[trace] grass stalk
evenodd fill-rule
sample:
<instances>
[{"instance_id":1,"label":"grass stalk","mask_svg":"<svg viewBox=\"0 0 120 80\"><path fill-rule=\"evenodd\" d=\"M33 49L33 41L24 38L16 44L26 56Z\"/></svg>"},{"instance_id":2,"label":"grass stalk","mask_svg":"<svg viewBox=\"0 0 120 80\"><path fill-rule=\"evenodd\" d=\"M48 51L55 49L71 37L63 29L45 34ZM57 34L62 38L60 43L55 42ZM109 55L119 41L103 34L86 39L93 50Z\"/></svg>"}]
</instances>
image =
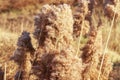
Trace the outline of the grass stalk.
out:
<instances>
[{"instance_id":1,"label":"grass stalk","mask_svg":"<svg viewBox=\"0 0 120 80\"><path fill-rule=\"evenodd\" d=\"M98 77L98 79L96 80L100 80L100 77L103 64L105 56L105 54L107 50L108 44L111 36L112 30L114 23L115 19L116 7L115 8L115 12L111 23L110 30L108 34L108 36L105 46L103 53L102 60L100 66Z\"/></svg>"}]
</instances>

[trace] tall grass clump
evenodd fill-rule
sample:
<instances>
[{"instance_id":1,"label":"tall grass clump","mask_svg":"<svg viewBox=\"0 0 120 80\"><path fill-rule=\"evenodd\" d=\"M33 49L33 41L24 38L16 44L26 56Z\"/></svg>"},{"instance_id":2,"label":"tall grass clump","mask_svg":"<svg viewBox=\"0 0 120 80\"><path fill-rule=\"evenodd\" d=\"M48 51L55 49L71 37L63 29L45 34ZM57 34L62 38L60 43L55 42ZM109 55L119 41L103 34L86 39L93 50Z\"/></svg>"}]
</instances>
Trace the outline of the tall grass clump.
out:
<instances>
[{"instance_id":1,"label":"tall grass clump","mask_svg":"<svg viewBox=\"0 0 120 80\"><path fill-rule=\"evenodd\" d=\"M21 76L22 80L29 80L29 77L32 66L31 61L32 59L31 58L34 52L34 48L33 48L31 43L31 39L28 32L24 31L23 33L22 31L22 35L18 38L17 47L17 48L14 53L14 54L11 58L11 60L13 60L19 65L20 71L19 69L19 74L15 76L15 80L19 79Z\"/></svg>"},{"instance_id":2,"label":"tall grass clump","mask_svg":"<svg viewBox=\"0 0 120 80\"><path fill-rule=\"evenodd\" d=\"M42 7L41 6L40 12L36 15L35 13L34 24L33 37L34 37L36 41L36 45L35 49L34 49L31 41L32 37L30 37L30 33L27 32L23 30L24 24L21 24L21 31L22 33L18 39L16 49L13 55L10 59L15 61L17 69L13 68L14 71L12 72L6 68L6 72L2 68L0 71L1 72L9 74L12 73L12 75L8 77L7 75L6 78L10 80L15 79L15 80L19 79L24 80L107 80L109 79L109 75L112 69L112 64L110 56L110 54L106 52L106 48L108 47L108 42L109 38L107 39L107 43L104 37L102 28L106 28L104 20L100 16L100 12L102 16L105 15L107 20L109 21L113 20L114 24L115 23L113 19L111 17L112 13L110 14L109 15L107 10L111 11L105 7L109 4L110 5L117 5L109 0L102 1L96 0L79 0L79 1L78 5L74 8L74 12L72 14L72 10L70 6L66 4L60 3L47 4ZM114 19L117 19L118 15L119 14L115 13L119 11L113 10L114 15ZM104 51L104 44L106 44L105 49ZM8 63L12 62L13 65L13 61L7 62ZM27 22L28 25L31 22ZM87 41L82 41L82 39ZM110 33L109 36L107 37L110 37Z\"/></svg>"},{"instance_id":3,"label":"tall grass clump","mask_svg":"<svg viewBox=\"0 0 120 80\"><path fill-rule=\"evenodd\" d=\"M69 5L64 4L62 5L55 6L53 5L46 5L42 8L40 13L36 16L35 23L36 26L34 34L36 39L37 39L39 44L39 48L37 52L38 52L37 55L41 55L39 58L38 56L35 62L39 63L38 64L34 64L34 66L41 66L39 67L40 73L38 74L38 71L36 75L39 75L38 78L42 80L44 79L51 80L56 80L56 79L60 80L64 80L68 79L73 80L81 80L82 78L82 77L78 75L81 75L82 65L81 59L80 59L74 55L75 53L74 49L72 45L73 37L72 35L73 31L73 19L71 10ZM40 51L42 50L43 52ZM37 70L32 70L35 71Z\"/></svg>"}]
</instances>

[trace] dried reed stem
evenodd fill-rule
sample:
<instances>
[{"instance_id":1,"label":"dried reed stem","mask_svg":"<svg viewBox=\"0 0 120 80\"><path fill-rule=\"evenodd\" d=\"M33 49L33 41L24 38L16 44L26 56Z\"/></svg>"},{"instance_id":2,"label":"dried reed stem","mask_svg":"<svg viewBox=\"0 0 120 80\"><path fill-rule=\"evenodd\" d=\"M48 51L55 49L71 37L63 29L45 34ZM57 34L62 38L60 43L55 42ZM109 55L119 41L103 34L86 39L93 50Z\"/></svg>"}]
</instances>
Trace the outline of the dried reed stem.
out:
<instances>
[{"instance_id":1,"label":"dried reed stem","mask_svg":"<svg viewBox=\"0 0 120 80\"><path fill-rule=\"evenodd\" d=\"M115 12L114 14L111 25L110 30L108 34L108 36L105 46L103 54L101 64L100 62L100 67L98 76L98 80L100 80L100 77L103 64L105 56L105 55L108 45L110 38L112 30L113 24L114 26L115 16ZM116 13L116 9L115 7L115 11Z\"/></svg>"},{"instance_id":2,"label":"dried reed stem","mask_svg":"<svg viewBox=\"0 0 120 80\"><path fill-rule=\"evenodd\" d=\"M7 68L7 64L5 62L5 66L4 75L4 80L8 80L6 78L6 73L7 69L5 68Z\"/></svg>"},{"instance_id":3,"label":"dried reed stem","mask_svg":"<svg viewBox=\"0 0 120 80\"><path fill-rule=\"evenodd\" d=\"M80 49L80 43L82 36L84 24L84 17L82 23L81 27L81 31L79 37L78 45L77 49L76 56L78 56Z\"/></svg>"}]
</instances>

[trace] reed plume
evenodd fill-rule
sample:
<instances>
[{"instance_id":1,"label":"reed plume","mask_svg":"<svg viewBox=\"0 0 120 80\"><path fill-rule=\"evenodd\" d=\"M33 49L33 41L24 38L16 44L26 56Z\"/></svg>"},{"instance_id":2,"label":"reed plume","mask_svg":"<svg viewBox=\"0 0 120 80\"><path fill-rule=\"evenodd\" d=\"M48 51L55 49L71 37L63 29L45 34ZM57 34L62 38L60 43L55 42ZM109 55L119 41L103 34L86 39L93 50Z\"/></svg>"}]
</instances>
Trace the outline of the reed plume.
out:
<instances>
[{"instance_id":1,"label":"reed plume","mask_svg":"<svg viewBox=\"0 0 120 80\"><path fill-rule=\"evenodd\" d=\"M73 35L73 20L72 13L70 8L71 7L66 4L62 4L64 5L56 5L58 6L50 5L46 5L42 7L40 14L37 15L35 21L35 26L36 24L34 35L37 40L38 40L39 44L39 48L37 52L38 52L37 54L41 56L39 57L37 57L36 62L39 64L34 64L33 74L34 73L36 73L36 77L41 80L45 80L43 79L50 80L68 80L66 79L75 80L82 80L81 74L82 68L82 64L81 59L80 59L74 55L75 53L75 51L72 45L73 38L72 33ZM44 51L42 52L39 50L44 49ZM36 72L37 71L39 72Z\"/></svg>"},{"instance_id":2,"label":"reed plume","mask_svg":"<svg viewBox=\"0 0 120 80\"><path fill-rule=\"evenodd\" d=\"M15 50L14 55L10 58L13 60L18 64L20 69L22 69L19 71L23 74L20 74L16 73L19 74L15 76L15 78L16 80L20 78L19 76L21 76L22 80L29 80L29 76L31 69L32 66L31 61L31 57L33 54L35 50L34 49L31 43L31 39L28 32L24 31L23 31L21 35L18 39L17 45L17 49Z\"/></svg>"}]
</instances>

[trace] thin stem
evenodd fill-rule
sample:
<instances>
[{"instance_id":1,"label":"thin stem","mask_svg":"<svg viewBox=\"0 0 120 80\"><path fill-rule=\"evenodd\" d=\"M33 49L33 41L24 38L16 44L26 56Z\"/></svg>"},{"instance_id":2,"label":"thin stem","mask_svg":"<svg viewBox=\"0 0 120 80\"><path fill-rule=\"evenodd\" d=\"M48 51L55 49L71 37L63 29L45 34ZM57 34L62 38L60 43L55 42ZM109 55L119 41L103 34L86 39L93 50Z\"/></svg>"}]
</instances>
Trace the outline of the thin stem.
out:
<instances>
[{"instance_id":1,"label":"thin stem","mask_svg":"<svg viewBox=\"0 0 120 80\"><path fill-rule=\"evenodd\" d=\"M80 44L80 43L82 36L84 23L84 17L83 19L82 22L83 20L81 27L81 32L80 32L78 44L76 56L79 54Z\"/></svg>"},{"instance_id":2,"label":"thin stem","mask_svg":"<svg viewBox=\"0 0 120 80\"><path fill-rule=\"evenodd\" d=\"M6 80L6 68L7 66L5 62L5 67L4 76L4 80Z\"/></svg>"},{"instance_id":3,"label":"thin stem","mask_svg":"<svg viewBox=\"0 0 120 80\"><path fill-rule=\"evenodd\" d=\"M100 80L100 77L103 64L105 56L105 55L108 45L110 38L112 30L114 23L115 19L116 7L115 9L114 16L113 17L111 25L110 30L108 34L108 36L105 47L103 54L102 59L100 66L98 77L98 79L96 80Z\"/></svg>"}]
</instances>

